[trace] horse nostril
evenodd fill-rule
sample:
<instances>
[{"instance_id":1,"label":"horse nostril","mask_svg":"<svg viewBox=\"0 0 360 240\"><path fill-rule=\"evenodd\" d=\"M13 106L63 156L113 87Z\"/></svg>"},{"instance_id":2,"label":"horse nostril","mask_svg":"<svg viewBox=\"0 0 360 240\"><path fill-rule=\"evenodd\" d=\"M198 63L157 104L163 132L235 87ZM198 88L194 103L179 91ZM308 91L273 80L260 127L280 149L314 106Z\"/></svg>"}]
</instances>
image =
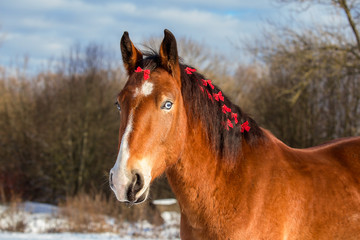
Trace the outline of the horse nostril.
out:
<instances>
[{"instance_id":1,"label":"horse nostril","mask_svg":"<svg viewBox=\"0 0 360 240\"><path fill-rule=\"evenodd\" d=\"M113 179L113 174L114 173L110 172L110 178L109 179L110 183L110 187L113 188L114 188Z\"/></svg>"},{"instance_id":2,"label":"horse nostril","mask_svg":"<svg viewBox=\"0 0 360 240\"><path fill-rule=\"evenodd\" d=\"M136 193L142 189L143 185L143 180L140 174L136 173L135 175L135 179L134 192L136 192Z\"/></svg>"},{"instance_id":3,"label":"horse nostril","mask_svg":"<svg viewBox=\"0 0 360 240\"><path fill-rule=\"evenodd\" d=\"M136 197L136 194L143 188L144 182L142 175L136 172L134 172L133 175L132 182L129 187L127 195L128 195L128 199L130 202L134 202Z\"/></svg>"}]
</instances>

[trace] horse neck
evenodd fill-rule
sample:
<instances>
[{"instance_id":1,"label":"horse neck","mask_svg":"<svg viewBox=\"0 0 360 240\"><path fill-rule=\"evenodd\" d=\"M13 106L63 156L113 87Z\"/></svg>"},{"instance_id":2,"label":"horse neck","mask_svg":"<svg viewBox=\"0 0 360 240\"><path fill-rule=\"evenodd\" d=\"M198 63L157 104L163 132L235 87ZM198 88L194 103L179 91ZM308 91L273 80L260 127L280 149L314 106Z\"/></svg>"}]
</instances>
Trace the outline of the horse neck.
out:
<instances>
[{"instance_id":1,"label":"horse neck","mask_svg":"<svg viewBox=\"0 0 360 240\"><path fill-rule=\"evenodd\" d=\"M220 224L220 219L214 220L212 213L219 217L219 213L226 217L226 211L237 211L240 215L242 206L248 205L246 193L251 185L262 175L255 169L262 169L266 163L262 161L270 151L274 151L273 147L274 143L260 144L254 148L249 146L243 139L242 150L239 154L237 163L231 165L225 161L216 157L209 147L209 143L204 135L200 134L192 129L187 139L183 154L176 164L167 169L166 173L170 184L176 196L182 211L193 224L203 221L219 221L214 224ZM191 214L195 219L191 221Z\"/></svg>"},{"instance_id":2,"label":"horse neck","mask_svg":"<svg viewBox=\"0 0 360 240\"><path fill-rule=\"evenodd\" d=\"M191 209L185 209L191 211L191 210L199 212L202 209L211 209L217 206L215 201L222 202L222 204L228 204L225 202L236 202L236 195L230 192L224 193L224 189L230 191L232 186L236 185L238 189L243 174L241 172L245 170L241 163L244 156L243 152L238 154L239 161L232 166L216 156L213 152L207 139L206 135L201 132L201 130L192 128L189 131L181 158L172 166L167 169L166 173L170 184L183 210L191 205ZM245 152L247 147L243 146Z\"/></svg>"}]
</instances>

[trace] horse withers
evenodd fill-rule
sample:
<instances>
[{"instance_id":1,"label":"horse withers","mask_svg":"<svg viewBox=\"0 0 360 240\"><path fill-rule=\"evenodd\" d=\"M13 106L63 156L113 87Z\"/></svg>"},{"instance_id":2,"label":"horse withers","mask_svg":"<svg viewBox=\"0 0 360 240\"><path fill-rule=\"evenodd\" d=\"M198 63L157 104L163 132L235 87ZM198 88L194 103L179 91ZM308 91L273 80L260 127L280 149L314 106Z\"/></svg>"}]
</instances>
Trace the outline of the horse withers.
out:
<instances>
[{"instance_id":1,"label":"horse withers","mask_svg":"<svg viewBox=\"0 0 360 240\"><path fill-rule=\"evenodd\" d=\"M266 130L258 126L256 122L228 99L213 83L190 66L179 63L176 40L171 31L165 30L159 53L142 53L132 43L126 31L120 42L123 61L129 77L127 83L118 95L116 103L120 112L119 148L116 162L110 173L110 186L119 201L137 204L147 199L151 182L165 172L181 208L180 236L184 239L360 239L360 137L349 138L307 149L294 149L287 146Z\"/></svg>"}]
</instances>

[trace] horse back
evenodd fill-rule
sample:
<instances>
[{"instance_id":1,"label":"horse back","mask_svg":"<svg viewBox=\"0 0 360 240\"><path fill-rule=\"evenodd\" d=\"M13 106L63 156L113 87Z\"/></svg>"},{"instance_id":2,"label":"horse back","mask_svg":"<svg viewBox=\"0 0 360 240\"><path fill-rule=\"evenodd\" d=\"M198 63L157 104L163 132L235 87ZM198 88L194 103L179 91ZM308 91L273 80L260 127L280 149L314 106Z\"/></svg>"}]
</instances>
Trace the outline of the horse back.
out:
<instances>
[{"instance_id":1,"label":"horse back","mask_svg":"<svg viewBox=\"0 0 360 240\"><path fill-rule=\"evenodd\" d=\"M353 137L349 138L344 138L335 140L318 146L306 149L297 150L298 154L303 158L311 161L315 168L327 167L331 171L338 170L335 172L351 174L359 183L360 179L360 137Z\"/></svg>"}]
</instances>

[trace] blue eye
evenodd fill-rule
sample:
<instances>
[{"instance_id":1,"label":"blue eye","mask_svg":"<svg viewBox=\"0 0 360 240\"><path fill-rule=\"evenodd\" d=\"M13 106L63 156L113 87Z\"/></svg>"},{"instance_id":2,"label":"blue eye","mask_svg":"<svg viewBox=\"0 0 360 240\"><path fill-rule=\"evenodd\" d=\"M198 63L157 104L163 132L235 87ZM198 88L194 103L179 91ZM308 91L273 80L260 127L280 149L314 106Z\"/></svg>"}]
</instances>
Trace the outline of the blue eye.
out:
<instances>
[{"instance_id":1,"label":"blue eye","mask_svg":"<svg viewBox=\"0 0 360 240\"><path fill-rule=\"evenodd\" d=\"M114 105L116 105L116 106L119 111L121 111L120 104L117 102L116 101Z\"/></svg>"},{"instance_id":2,"label":"blue eye","mask_svg":"<svg viewBox=\"0 0 360 240\"><path fill-rule=\"evenodd\" d=\"M162 107L162 109L170 110L173 104L172 102L168 101L166 101Z\"/></svg>"}]
</instances>

